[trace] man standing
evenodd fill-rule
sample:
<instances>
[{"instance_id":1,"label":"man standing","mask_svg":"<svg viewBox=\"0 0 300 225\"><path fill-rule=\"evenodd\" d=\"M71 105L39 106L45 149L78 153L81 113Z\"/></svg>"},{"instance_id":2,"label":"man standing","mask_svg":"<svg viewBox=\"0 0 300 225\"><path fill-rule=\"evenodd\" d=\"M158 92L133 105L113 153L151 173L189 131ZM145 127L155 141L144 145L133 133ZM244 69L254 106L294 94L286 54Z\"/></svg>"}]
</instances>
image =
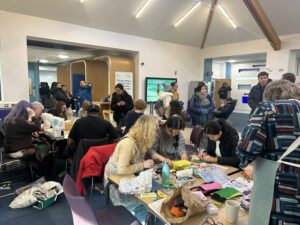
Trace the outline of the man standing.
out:
<instances>
[{"instance_id":1,"label":"man standing","mask_svg":"<svg viewBox=\"0 0 300 225\"><path fill-rule=\"evenodd\" d=\"M132 110L134 105L133 106L133 101L131 96L124 90L124 86L122 84L118 83L115 87L115 91L112 96L111 104L110 108L114 111L113 117L117 124L119 128L125 125L124 122L125 117L128 111Z\"/></svg>"},{"instance_id":2,"label":"man standing","mask_svg":"<svg viewBox=\"0 0 300 225\"><path fill-rule=\"evenodd\" d=\"M251 109L251 113L249 114L253 114L252 113L258 104L259 103L263 100L263 93L265 88L267 84L271 82L272 80L268 78L268 73L264 71L263 71L258 74L258 84L252 87L248 96L248 105L249 105Z\"/></svg>"},{"instance_id":3,"label":"man standing","mask_svg":"<svg viewBox=\"0 0 300 225\"><path fill-rule=\"evenodd\" d=\"M77 93L76 96L76 98L79 100L80 104L81 107L84 100L88 100L88 101L92 102L92 92L91 94L92 88L92 84L88 84L88 86L84 80L83 80L81 81L80 82L80 88Z\"/></svg>"}]
</instances>

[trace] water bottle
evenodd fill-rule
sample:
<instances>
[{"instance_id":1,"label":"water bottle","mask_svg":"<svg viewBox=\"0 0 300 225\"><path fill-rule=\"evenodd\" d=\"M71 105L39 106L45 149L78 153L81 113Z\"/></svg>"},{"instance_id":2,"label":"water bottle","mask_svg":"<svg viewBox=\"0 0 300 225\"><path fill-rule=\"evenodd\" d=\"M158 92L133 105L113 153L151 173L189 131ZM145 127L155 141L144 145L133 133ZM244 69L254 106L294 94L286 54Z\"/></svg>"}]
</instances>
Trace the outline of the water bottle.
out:
<instances>
[{"instance_id":1,"label":"water bottle","mask_svg":"<svg viewBox=\"0 0 300 225\"><path fill-rule=\"evenodd\" d=\"M170 179L170 169L168 164L166 160L162 169L162 183L164 187L168 187Z\"/></svg>"}]
</instances>

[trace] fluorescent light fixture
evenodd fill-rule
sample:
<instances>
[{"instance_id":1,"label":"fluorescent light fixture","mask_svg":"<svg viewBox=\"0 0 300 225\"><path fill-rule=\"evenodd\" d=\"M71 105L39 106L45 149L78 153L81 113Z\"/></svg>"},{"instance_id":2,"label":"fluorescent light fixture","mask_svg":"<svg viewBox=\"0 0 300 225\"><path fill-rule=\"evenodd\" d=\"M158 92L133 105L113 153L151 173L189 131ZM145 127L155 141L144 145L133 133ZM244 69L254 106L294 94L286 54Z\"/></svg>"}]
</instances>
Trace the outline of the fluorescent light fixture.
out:
<instances>
[{"instance_id":1,"label":"fluorescent light fixture","mask_svg":"<svg viewBox=\"0 0 300 225\"><path fill-rule=\"evenodd\" d=\"M138 12L135 17L137 18L140 17L143 12L148 6L152 0L148 0L141 8Z\"/></svg>"},{"instance_id":2,"label":"fluorescent light fixture","mask_svg":"<svg viewBox=\"0 0 300 225\"><path fill-rule=\"evenodd\" d=\"M186 18L200 5L201 5L201 1L200 1L196 3L190 10L185 13L185 15L184 15L179 19L177 21L174 25L174 27L176 27Z\"/></svg>"},{"instance_id":3,"label":"fluorescent light fixture","mask_svg":"<svg viewBox=\"0 0 300 225\"><path fill-rule=\"evenodd\" d=\"M39 62L42 63L47 63L50 62L46 59L39 59Z\"/></svg>"},{"instance_id":4,"label":"fluorescent light fixture","mask_svg":"<svg viewBox=\"0 0 300 225\"><path fill-rule=\"evenodd\" d=\"M232 59L227 61L230 63L234 63L238 60Z\"/></svg>"},{"instance_id":5,"label":"fluorescent light fixture","mask_svg":"<svg viewBox=\"0 0 300 225\"><path fill-rule=\"evenodd\" d=\"M58 58L62 59L66 59L70 57L69 56L64 54L60 54L59 53Z\"/></svg>"},{"instance_id":6,"label":"fluorescent light fixture","mask_svg":"<svg viewBox=\"0 0 300 225\"><path fill-rule=\"evenodd\" d=\"M237 27L237 26L229 16L228 14L220 4L218 4L218 6L220 10L223 14L233 27L235 30Z\"/></svg>"}]
</instances>

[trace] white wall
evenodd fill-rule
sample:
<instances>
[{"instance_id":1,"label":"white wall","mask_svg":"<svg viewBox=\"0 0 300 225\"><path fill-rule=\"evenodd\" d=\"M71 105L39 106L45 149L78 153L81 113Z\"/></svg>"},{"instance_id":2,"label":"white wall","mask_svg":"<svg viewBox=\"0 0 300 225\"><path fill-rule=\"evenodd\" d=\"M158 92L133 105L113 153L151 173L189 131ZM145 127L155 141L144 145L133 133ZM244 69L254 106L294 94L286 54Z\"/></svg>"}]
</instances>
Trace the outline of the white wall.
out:
<instances>
[{"instance_id":1,"label":"white wall","mask_svg":"<svg viewBox=\"0 0 300 225\"><path fill-rule=\"evenodd\" d=\"M122 34L98 30L70 24L56 21L1 11L0 12L0 35L1 43L0 48L2 64L2 74L4 91L3 92L5 101L17 101L21 99L28 99L28 83L27 52L26 37L33 37L42 38L74 43L85 44L92 46L98 46L129 50L139 52L139 62L144 62L144 66L140 66L136 69L139 74L139 83L135 84L138 89L138 98L144 98L144 84L146 76L165 77L178 77L179 91L182 100L186 102L188 93L188 85L190 80L197 80L201 79L199 62L201 50L193 47L164 42ZM177 76L174 75L177 70Z\"/></svg>"},{"instance_id":2,"label":"white wall","mask_svg":"<svg viewBox=\"0 0 300 225\"><path fill-rule=\"evenodd\" d=\"M246 112L246 113L251 111L251 108L247 105L249 104L242 103L242 96L247 96L245 95L249 94L250 90L244 89L238 89L238 85L251 85L252 88L252 86L257 84L258 83L257 76L258 72L256 71L251 71L239 72L239 68L240 69L254 68L252 66L256 64L261 64L263 63L252 62L254 63L249 62L247 63L234 63L232 64L231 73L231 85L232 89L231 93L231 97L238 100L235 110L235 112ZM261 71L265 71L266 67L259 67Z\"/></svg>"},{"instance_id":3,"label":"white wall","mask_svg":"<svg viewBox=\"0 0 300 225\"><path fill-rule=\"evenodd\" d=\"M225 63L213 62L212 65L212 70L213 72L212 79L225 79L226 75L225 77L226 71L226 65Z\"/></svg>"},{"instance_id":4,"label":"white wall","mask_svg":"<svg viewBox=\"0 0 300 225\"><path fill-rule=\"evenodd\" d=\"M39 76L40 82L47 82L49 86L50 88L52 83L53 82L57 82L57 72L55 71L50 71L40 70L39 72Z\"/></svg>"}]
</instances>

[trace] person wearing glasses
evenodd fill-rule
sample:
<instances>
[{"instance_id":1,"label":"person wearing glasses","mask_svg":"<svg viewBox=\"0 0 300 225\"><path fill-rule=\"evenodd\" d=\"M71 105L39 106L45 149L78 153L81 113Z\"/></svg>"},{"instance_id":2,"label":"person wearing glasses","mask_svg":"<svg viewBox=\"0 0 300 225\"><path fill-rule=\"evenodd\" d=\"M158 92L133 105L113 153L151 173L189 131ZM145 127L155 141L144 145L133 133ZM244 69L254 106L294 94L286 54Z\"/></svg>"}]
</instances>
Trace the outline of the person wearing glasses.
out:
<instances>
[{"instance_id":1,"label":"person wearing glasses","mask_svg":"<svg viewBox=\"0 0 300 225\"><path fill-rule=\"evenodd\" d=\"M169 117L167 121L159 127L156 133L156 139L155 143L150 150L151 158L158 161L163 162L167 161L171 166L171 160L178 159L189 159L185 150L185 141L183 136L181 130L183 130L185 126L183 118L177 115L172 115L174 116Z\"/></svg>"}]
</instances>

